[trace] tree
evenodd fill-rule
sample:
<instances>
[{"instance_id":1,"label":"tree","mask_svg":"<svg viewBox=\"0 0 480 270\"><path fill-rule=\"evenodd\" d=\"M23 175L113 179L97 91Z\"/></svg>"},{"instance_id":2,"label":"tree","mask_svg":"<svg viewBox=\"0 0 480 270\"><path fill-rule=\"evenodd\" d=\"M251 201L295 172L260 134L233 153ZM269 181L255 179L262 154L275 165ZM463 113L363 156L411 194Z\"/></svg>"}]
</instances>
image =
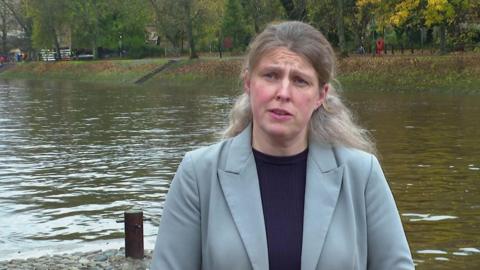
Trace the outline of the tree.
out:
<instances>
[{"instance_id":1,"label":"tree","mask_svg":"<svg viewBox=\"0 0 480 270\"><path fill-rule=\"evenodd\" d=\"M8 10L3 2L0 2L0 21L1 25L0 26L1 30L2 50L1 54L6 55L7 53L7 33L9 20L8 16L9 16Z\"/></svg>"},{"instance_id":2,"label":"tree","mask_svg":"<svg viewBox=\"0 0 480 270\"><path fill-rule=\"evenodd\" d=\"M32 57L32 34L33 24L32 17L28 16L27 9L29 0L0 0L3 6L1 7L7 9L13 17L17 23L23 30L25 34L26 44L26 48L25 48L28 52L29 57Z\"/></svg>"},{"instance_id":3,"label":"tree","mask_svg":"<svg viewBox=\"0 0 480 270\"><path fill-rule=\"evenodd\" d=\"M361 14L366 14L368 13L367 17L369 17L368 27L370 28L370 34L371 38L369 40L372 42L370 48L374 47L377 32L384 34L386 29L392 27L392 17L395 16L396 5L403 1L401 0L391 0L387 1L375 0L358 0L356 4ZM401 40L405 29L404 27L396 27L393 25L397 41ZM400 43L402 50L403 52L403 45L404 44ZM403 9L400 14L405 15Z\"/></svg>"},{"instance_id":4,"label":"tree","mask_svg":"<svg viewBox=\"0 0 480 270\"><path fill-rule=\"evenodd\" d=\"M371 11L372 7L368 6L359 7L356 1L351 1L353 2L350 7L351 11L350 11L353 16L350 16L351 22L352 31L354 38L354 43L357 49L361 46L365 49L365 44L367 33L367 27L370 21L372 21L373 16Z\"/></svg>"},{"instance_id":5,"label":"tree","mask_svg":"<svg viewBox=\"0 0 480 270\"><path fill-rule=\"evenodd\" d=\"M66 32L69 31L71 14L68 8L68 0L30 0L27 12L32 17L33 23L32 39L34 47L39 48L49 48L54 47L59 58L60 56L60 41L61 35L65 35Z\"/></svg>"},{"instance_id":6,"label":"tree","mask_svg":"<svg viewBox=\"0 0 480 270\"><path fill-rule=\"evenodd\" d=\"M204 48L208 50L215 50L219 44L221 39L221 30L223 23L223 18L225 11L225 0L202 0L201 3L202 9L201 16L199 16L197 20L198 22L197 28L198 38L197 38L199 47Z\"/></svg>"},{"instance_id":7,"label":"tree","mask_svg":"<svg viewBox=\"0 0 480 270\"><path fill-rule=\"evenodd\" d=\"M242 49L246 46L245 41L248 35L248 32L246 28L246 23L243 16L244 12L243 8L240 4L239 0L226 0L225 13L223 20L222 31L223 36L232 38L233 42L233 48Z\"/></svg>"},{"instance_id":8,"label":"tree","mask_svg":"<svg viewBox=\"0 0 480 270\"><path fill-rule=\"evenodd\" d=\"M424 11L425 21L426 26L439 26L440 46L440 53L443 54L447 53L446 44L447 27L455 23L460 23L456 19L457 15L458 16L469 7L469 0L453 0L449 1L445 0L428 0L426 7Z\"/></svg>"},{"instance_id":9,"label":"tree","mask_svg":"<svg viewBox=\"0 0 480 270\"><path fill-rule=\"evenodd\" d=\"M339 42L339 45L342 57L347 57L348 55L348 51L346 45L345 36L344 15L344 1L342 0L336 0L336 18L337 34Z\"/></svg>"},{"instance_id":10,"label":"tree","mask_svg":"<svg viewBox=\"0 0 480 270\"><path fill-rule=\"evenodd\" d=\"M480 23L480 1L470 1L470 5L467 9L469 14L468 13L469 18L471 21L472 22Z\"/></svg>"},{"instance_id":11,"label":"tree","mask_svg":"<svg viewBox=\"0 0 480 270\"><path fill-rule=\"evenodd\" d=\"M281 3L284 8L286 13L289 20L293 20L304 21L307 17L307 5L306 0L296 0L298 1L290 0L280 0Z\"/></svg>"},{"instance_id":12,"label":"tree","mask_svg":"<svg viewBox=\"0 0 480 270\"><path fill-rule=\"evenodd\" d=\"M70 11L73 15L72 32L72 46L78 48L90 48L95 58L100 57L100 49L105 49L117 51L121 54L125 49L131 57L142 57L144 52L145 36L145 26L152 18L148 8L148 3L142 0L70 0Z\"/></svg>"},{"instance_id":13,"label":"tree","mask_svg":"<svg viewBox=\"0 0 480 270\"><path fill-rule=\"evenodd\" d=\"M259 33L264 28L266 24L279 18L285 17L285 10L282 5L281 1L275 0L239 0L242 6L244 11L244 21L247 25L252 24L253 29L252 32Z\"/></svg>"},{"instance_id":14,"label":"tree","mask_svg":"<svg viewBox=\"0 0 480 270\"><path fill-rule=\"evenodd\" d=\"M405 32L408 40L408 44L412 52L414 52L413 45L413 33L422 27L424 19L422 13L424 3L419 0L401 0L392 5L391 8L392 10L388 21L395 31L397 40L402 40L402 36ZM402 48L403 50L403 44L401 44Z\"/></svg>"},{"instance_id":15,"label":"tree","mask_svg":"<svg viewBox=\"0 0 480 270\"><path fill-rule=\"evenodd\" d=\"M184 37L185 33L185 15L176 1L160 0L149 0L150 5L153 7L156 28L159 35L163 35L172 45L174 49L180 50L181 46L181 41Z\"/></svg>"},{"instance_id":16,"label":"tree","mask_svg":"<svg viewBox=\"0 0 480 270\"><path fill-rule=\"evenodd\" d=\"M208 14L208 7L212 7L211 2L212 0L180 0L176 1L162 0L149 0L150 4L155 10L155 20L158 26L159 33L163 33L175 48L183 47L183 40L185 36L187 37L190 49L190 59L198 58L196 50L196 42L198 33L202 27L200 22L205 18L205 14ZM178 46L180 42L182 46Z\"/></svg>"},{"instance_id":17,"label":"tree","mask_svg":"<svg viewBox=\"0 0 480 270\"><path fill-rule=\"evenodd\" d=\"M193 22L196 16L195 12L192 7L193 5L193 0L179 0L180 3L183 9L186 16L186 31L189 43L190 49L190 59L193 59L198 58L195 45L194 31L193 26L194 22Z\"/></svg>"},{"instance_id":18,"label":"tree","mask_svg":"<svg viewBox=\"0 0 480 270\"><path fill-rule=\"evenodd\" d=\"M387 1L373 0L358 0L357 4L360 8L369 6L373 8L374 19L377 24L377 29L382 29L387 26L394 27L397 37L397 41L406 31L410 45L413 45L412 33L425 26L429 28L435 27L438 29L440 40L440 53L446 53L447 36L448 32L453 32L454 36L460 36L459 26L464 23L478 4L478 0L391 0Z\"/></svg>"},{"instance_id":19,"label":"tree","mask_svg":"<svg viewBox=\"0 0 480 270\"><path fill-rule=\"evenodd\" d=\"M336 34L336 9L333 0L314 0L309 2L308 9L308 20L311 24L322 32L330 41L334 43L338 41Z\"/></svg>"},{"instance_id":20,"label":"tree","mask_svg":"<svg viewBox=\"0 0 480 270\"><path fill-rule=\"evenodd\" d=\"M349 52L347 41L352 35L355 40L355 46L359 46L361 37L360 36L361 31L355 30L354 27L358 27L355 20L354 12L356 11L355 6L355 1L351 0L314 0L309 3L308 19L310 23L322 31L332 43L340 48L340 53L341 57L347 57Z\"/></svg>"},{"instance_id":21,"label":"tree","mask_svg":"<svg viewBox=\"0 0 480 270\"><path fill-rule=\"evenodd\" d=\"M108 48L115 48L124 49L128 52L129 56L134 58L143 57L145 45L145 28L151 19L148 12L148 3L143 0L115 0L118 4L112 9L111 7L112 12L100 23L103 25L111 26L102 37L102 44ZM107 0L106 3L111 3L113 0Z\"/></svg>"},{"instance_id":22,"label":"tree","mask_svg":"<svg viewBox=\"0 0 480 270\"><path fill-rule=\"evenodd\" d=\"M244 15L247 22L250 18L253 23L253 25L255 33L259 33L262 22L262 17L263 13L262 10L264 9L263 4L261 0L246 0L242 1L244 9L245 10ZM226 7L227 5L228 7L230 1L227 1Z\"/></svg>"},{"instance_id":23,"label":"tree","mask_svg":"<svg viewBox=\"0 0 480 270\"><path fill-rule=\"evenodd\" d=\"M102 34L102 29L100 25L100 22L104 16L105 18L108 7L104 1L90 0L71 0L71 4L72 10L75 10L74 17L75 24L72 25L74 38L73 42L75 47L90 47L96 60L98 57L98 47L99 39Z\"/></svg>"}]
</instances>

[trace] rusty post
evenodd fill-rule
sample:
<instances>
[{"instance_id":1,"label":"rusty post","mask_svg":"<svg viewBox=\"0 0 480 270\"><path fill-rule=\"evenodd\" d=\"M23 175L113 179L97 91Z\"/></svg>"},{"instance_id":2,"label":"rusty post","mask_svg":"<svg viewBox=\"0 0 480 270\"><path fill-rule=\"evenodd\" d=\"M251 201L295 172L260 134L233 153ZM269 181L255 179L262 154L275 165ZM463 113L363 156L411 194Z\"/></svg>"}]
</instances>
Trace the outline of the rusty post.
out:
<instances>
[{"instance_id":1,"label":"rusty post","mask_svg":"<svg viewBox=\"0 0 480 270\"><path fill-rule=\"evenodd\" d=\"M143 219L143 211L124 211L125 236L125 253L126 257L137 259L143 259L144 257Z\"/></svg>"}]
</instances>

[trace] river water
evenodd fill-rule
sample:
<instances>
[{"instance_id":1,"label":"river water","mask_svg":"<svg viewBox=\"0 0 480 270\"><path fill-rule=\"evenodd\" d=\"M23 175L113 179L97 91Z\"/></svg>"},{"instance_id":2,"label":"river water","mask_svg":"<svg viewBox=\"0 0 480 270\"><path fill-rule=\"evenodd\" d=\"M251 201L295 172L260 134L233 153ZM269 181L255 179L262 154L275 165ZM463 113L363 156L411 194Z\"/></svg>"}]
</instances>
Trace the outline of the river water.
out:
<instances>
[{"instance_id":1,"label":"river water","mask_svg":"<svg viewBox=\"0 0 480 270\"><path fill-rule=\"evenodd\" d=\"M206 82L180 86L163 84L153 87L123 87L56 81L47 82L43 81L1 80L0 85L0 260L74 250L82 246L84 250L123 245L123 224L118 222L126 210L141 208L148 219L145 224L146 247L152 247L165 195L177 166L185 152L217 141L227 121L227 114L236 94L234 83ZM345 91L346 99L364 126L371 130L377 141L383 167L397 202L414 257L418 269L474 269L480 265L480 101L480 96L407 92Z\"/></svg>"}]
</instances>

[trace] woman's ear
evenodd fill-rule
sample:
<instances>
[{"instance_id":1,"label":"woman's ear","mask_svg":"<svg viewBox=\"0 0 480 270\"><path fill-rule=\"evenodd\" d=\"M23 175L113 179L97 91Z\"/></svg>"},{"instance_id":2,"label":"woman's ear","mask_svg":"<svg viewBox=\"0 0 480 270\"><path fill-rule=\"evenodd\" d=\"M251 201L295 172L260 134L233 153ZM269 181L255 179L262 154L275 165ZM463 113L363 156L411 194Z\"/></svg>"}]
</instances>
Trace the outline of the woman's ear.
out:
<instances>
[{"instance_id":1,"label":"woman's ear","mask_svg":"<svg viewBox=\"0 0 480 270\"><path fill-rule=\"evenodd\" d=\"M317 109L325 102L329 89L329 84L327 83L325 83L321 88L319 92L319 97L317 101Z\"/></svg>"},{"instance_id":2,"label":"woman's ear","mask_svg":"<svg viewBox=\"0 0 480 270\"><path fill-rule=\"evenodd\" d=\"M249 70L245 70L243 74L243 83L244 91L248 96L250 93L250 75L248 71Z\"/></svg>"}]
</instances>

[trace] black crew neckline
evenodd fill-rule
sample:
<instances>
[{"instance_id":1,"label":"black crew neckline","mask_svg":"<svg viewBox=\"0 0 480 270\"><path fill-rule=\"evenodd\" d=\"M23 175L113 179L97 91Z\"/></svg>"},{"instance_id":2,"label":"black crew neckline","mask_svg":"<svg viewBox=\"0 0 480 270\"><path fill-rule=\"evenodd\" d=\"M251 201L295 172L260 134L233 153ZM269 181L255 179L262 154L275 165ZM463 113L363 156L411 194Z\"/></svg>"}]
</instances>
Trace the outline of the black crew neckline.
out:
<instances>
[{"instance_id":1,"label":"black crew neckline","mask_svg":"<svg viewBox=\"0 0 480 270\"><path fill-rule=\"evenodd\" d=\"M252 147L252 151L253 153L255 158L261 160L261 161L273 164L291 164L303 161L308 158L308 148L297 154L289 156L277 156L271 155L261 152L257 150Z\"/></svg>"}]
</instances>

